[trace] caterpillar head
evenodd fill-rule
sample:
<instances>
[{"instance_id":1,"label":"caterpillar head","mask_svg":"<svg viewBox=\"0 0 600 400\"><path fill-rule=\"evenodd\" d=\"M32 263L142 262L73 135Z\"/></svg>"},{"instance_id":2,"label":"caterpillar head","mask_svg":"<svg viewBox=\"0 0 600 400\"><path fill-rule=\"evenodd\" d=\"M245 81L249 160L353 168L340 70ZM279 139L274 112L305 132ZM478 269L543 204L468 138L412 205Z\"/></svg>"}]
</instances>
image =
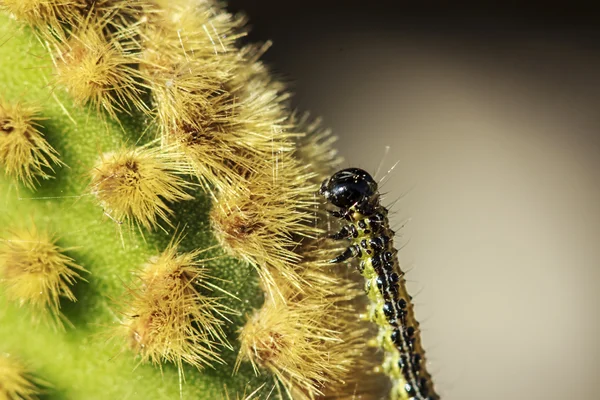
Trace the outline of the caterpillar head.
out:
<instances>
[{"instance_id":1,"label":"caterpillar head","mask_svg":"<svg viewBox=\"0 0 600 400\"><path fill-rule=\"evenodd\" d=\"M363 204L369 202L377 192L378 188L377 182L372 178L370 174L363 170L358 168L349 168L339 171L323 182L319 191L320 195L324 196L327 201L340 208L347 209L358 204Z\"/></svg>"}]
</instances>

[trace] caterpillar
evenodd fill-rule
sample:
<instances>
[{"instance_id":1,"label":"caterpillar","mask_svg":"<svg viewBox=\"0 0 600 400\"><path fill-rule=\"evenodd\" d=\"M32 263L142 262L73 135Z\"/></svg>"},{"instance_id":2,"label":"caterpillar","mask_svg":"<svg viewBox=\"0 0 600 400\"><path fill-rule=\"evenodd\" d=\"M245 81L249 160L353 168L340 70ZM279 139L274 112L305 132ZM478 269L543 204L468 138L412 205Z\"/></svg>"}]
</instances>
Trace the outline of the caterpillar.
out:
<instances>
[{"instance_id":1,"label":"caterpillar","mask_svg":"<svg viewBox=\"0 0 600 400\"><path fill-rule=\"evenodd\" d=\"M393 243L394 233L389 227L388 210L380 204L380 196L377 183L369 173L359 168L348 168L337 172L323 182L318 192L328 203L338 208L326 211L334 217L347 222L338 232L330 235L333 240L350 240L351 244L340 254L328 262L333 263L341 263L351 259L359 259L358 270L365 279L365 291L372 302L368 313L370 320L379 325L378 344L386 352L382 369L394 381L390 396L391 400L439 400L439 396L435 391L431 376L425 367L426 361L419 333L419 324L415 319L411 296L407 293L403 271L400 268L396 250Z\"/></svg>"}]
</instances>

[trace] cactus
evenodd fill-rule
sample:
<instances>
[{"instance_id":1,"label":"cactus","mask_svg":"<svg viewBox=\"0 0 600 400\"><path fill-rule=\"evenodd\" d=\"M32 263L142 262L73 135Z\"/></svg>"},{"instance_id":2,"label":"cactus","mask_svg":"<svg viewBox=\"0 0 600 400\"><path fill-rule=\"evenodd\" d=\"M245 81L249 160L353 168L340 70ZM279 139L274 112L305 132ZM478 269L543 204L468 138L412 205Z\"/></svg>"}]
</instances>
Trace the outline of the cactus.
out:
<instances>
[{"instance_id":1,"label":"cactus","mask_svg":"<svg viewBox=\"0 0 600 400\"><path fill-rule=\"evenodd\" d=\"M310 399L379 398L382 386L369 372L376 361L365 355L367 329L353 307L360 289L340 269L325 265L337 250L321 234L322 209L315 198L319 183L339 163L329 133L320 130L317 123L290 112L286 87L271 78L267 69L258 59L267 46L241 46L238 39L244 34L244 18L230 15L213 1L35 0L2 0L0 16L0 339L0 399L155 399L174 398L219 399L284 398Z\"/></svg>"}]
</instances>

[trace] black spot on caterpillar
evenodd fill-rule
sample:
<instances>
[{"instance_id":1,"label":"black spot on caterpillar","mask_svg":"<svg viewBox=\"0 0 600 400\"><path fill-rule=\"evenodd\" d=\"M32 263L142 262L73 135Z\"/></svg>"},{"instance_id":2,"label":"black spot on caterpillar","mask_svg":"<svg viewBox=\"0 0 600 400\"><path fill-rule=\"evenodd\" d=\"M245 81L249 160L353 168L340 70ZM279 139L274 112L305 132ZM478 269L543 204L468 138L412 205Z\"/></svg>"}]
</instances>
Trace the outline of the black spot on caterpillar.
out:
<instances>
[{"instance_id":1,"label":"black spot on caterpillar","mask_svg":"<svg viewBox=\"0 0 600 400\"><path fill-rule=\"evenodd\" d=\"M386 354L383 366L384 372L395 382L390 396L391 400L438 400L439 396L434 389L432 379L425 367L426 360L419 333L419 325L414 316L412 298L407 292L404 278L398 262L397 253L393 243L394 233L389 227L388 210L381 205L377 182L366 171L356 168L349 168L337 172L322 183L319 193L331 204L337 207L337 210L327 210L331 215L348 223L330 237L337 240L349 239L351 243L342 253L329 262L340 263L356 257L359 261L358 270L366 280L365 289L372 302L369 314L371 320L379 326L378 342Z\"/></svg>"}]
</instances>

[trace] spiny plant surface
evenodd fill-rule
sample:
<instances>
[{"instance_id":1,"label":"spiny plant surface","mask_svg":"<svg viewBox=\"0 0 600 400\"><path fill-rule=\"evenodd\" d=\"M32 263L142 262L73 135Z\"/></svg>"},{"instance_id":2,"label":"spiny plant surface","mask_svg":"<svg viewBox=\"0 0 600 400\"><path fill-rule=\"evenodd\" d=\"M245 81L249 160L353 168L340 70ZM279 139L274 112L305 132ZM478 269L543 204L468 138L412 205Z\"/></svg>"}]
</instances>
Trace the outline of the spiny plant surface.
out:
<instances>
[{"instance_id":1,"label":"spiny plant surface","mask_svg":"<svg viewBox=\"0 0 600 400\"><path fill-rule=\"evenodd\" d=\"M240 46L236 39L244 35L244 19L227 14L219 4L210 1L36 0L3 0L0 15L0 367L0 399L155 399L176 398L213 399L377 399L385 389L371 372L377 363L367 352L368 328L359 319L355 301L360 291L344 269L325 266L337 250L323 236L322 213L315 196L320 182L338 163L330 134L318 130L317 123L290 112L285 87L273 79L258 59L265 49L259 46Z\"/></svg>"},{"instance_id":2,"label":"spiny plant surface","mask_svg":"<svg viewBox=\"0 0 600 400\"><path fill-rule=\"evenodd\" d=\"M104 119L89 109L74 107L68 95L51 87L49 81L52 71L52 63L42 45L29 31L2 14L0 18L0 36L4 42L0 49L0 80L2 84L2 96L9 101L43 102L44 134L68 167L57 167L54 179L41 181L41 185L34 191L5 178L0 179L2 240L10 240L9 227L24 228L31 224L48 227L58 238L63 247L70 248L68 254L90 272L74 288L77 303L61 302L61 311L75 327L58 330L52 325L32 324L30 310L7 300L4 292L0 292L0 344L3 350L17 353L26 360L36 372L52 385L52 398L177 398L179 390L177 369L166 363L161 371L151 365L138 365L138 361L102 333L111 329L119 317L117 300L123 295L123 282L130 282L135 271L166 247L174 230L149 232L124 231L121 238L118 225L105 215L88 193L89 173L103 152L150 140L151 136L143 131L146 126L143 120L122 119L123 129L117 123ZM239 315L230 317L234 323L226 329L231 336L242 321L242 316L261 304L262 298L250 265L225 256L212 263L211 271L223 289L246 301L238 301L221 293L224 304L238 311ZM260 384L247 367L239 376L231 377L231 368L217 365L215 370L209 368L200 373L192 368L186 368L184 391L187 398L218 398L224 386L242 389L247 382ZM210 199L197 189L194 199L177 204L177 213L185 215L185 237L182 242L182 249L208 248L216 243L209 228L208 215ZM236 357L232 351L223 351L223 355L231 364Z\"/></svg>"}]
</instances>

